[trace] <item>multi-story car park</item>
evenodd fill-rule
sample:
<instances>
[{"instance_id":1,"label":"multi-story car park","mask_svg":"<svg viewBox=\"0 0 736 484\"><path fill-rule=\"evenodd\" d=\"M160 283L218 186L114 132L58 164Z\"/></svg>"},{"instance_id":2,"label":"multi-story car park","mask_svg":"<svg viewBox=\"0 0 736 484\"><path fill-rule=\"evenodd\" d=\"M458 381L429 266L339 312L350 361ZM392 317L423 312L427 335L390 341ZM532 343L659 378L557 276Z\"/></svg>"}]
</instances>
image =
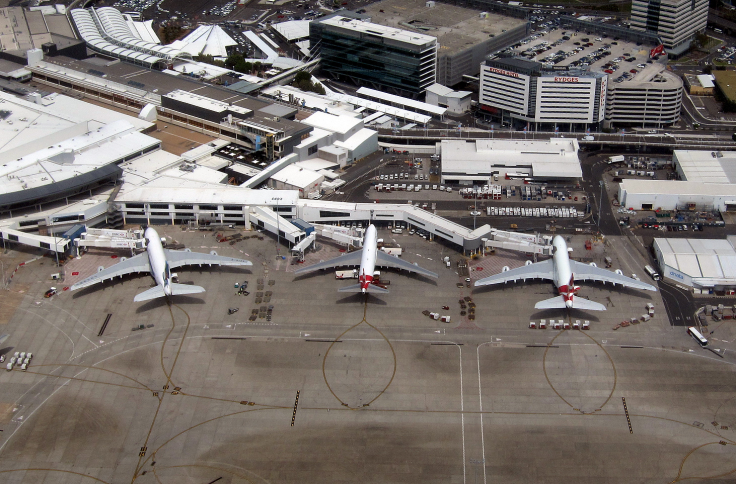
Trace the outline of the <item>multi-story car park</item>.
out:
<instances>
[{"instance_id":1,"label":"multi-story car park","mask_svg":"<svg viewBox=\"0 0 736 484\"><path fill-rule=\"evenodd\" d=\"M611 28L610 35L600 26L589 27L577 21L574 26L554 27L523 40L497 55L490 55L481 67L481 76L479 102L482 109L504 124L519 128L573 130L584 128L594 130L606 127L635 125L660 127L678 121L682 99L682 80L665 70L665 58L650 55L650 50L657 45L656 39L648 45L643 43L645 34L633 33L633 40L626 40L617 36L622 34L619 28Z\"/></svg>"},{"instance_id":2,"label":"multi-story car park","mask_svg":"<svg viewBox=\"0 0 736 484\"><path fill-rule=\"evenodd\" d=\"M678 56L687 51L695 34L704 31L706 27L708 14L708 0L633 0L631 10L631 30L656 32L671 55Z\"/></svg>"},{"instance_id":3,"label":"multi-story car park","mask_svg":"<svg viewBox=\"0 0 736 484\"><path fill-rule=\"evenodd\" d=\"M441 47L438 51L437 72L437 83L446 86L453 86L463 81L463 75L478 75L480 64L487 55L503 48L529 35L529 24L526 19L527 10L498 2L478 3L466 2L462 3L430 0L381 0L365 7L365 14L373 22L379 24L434 36Z\"/></svg>"},{"instance_id":4,"label":"multi-story car park","mask_svg":"<svg viewBox=\"0 0 736 484\"><path fill-rule=\"evenodd\" d=\"M679 118L682 103L683 91L683 83L681 78L665 69L661 64L645 65L642 71L629 78L616 78L611 84L606 105L606 126L653 126L660 127L674 124Z\"/></svg>"}]
</instances>

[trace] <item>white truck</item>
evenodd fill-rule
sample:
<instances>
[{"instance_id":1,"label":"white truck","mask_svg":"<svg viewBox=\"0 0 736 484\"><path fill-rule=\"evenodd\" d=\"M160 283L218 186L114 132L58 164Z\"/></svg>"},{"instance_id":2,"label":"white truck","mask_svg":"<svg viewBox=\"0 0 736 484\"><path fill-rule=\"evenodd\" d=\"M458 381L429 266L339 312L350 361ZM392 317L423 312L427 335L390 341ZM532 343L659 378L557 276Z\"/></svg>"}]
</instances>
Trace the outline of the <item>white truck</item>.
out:
<instances>
[{"instance_id":1,"label":"white truck","mask_svg":"<svg viewBox=\"0 0 736 484\"><path fill-rule=\"evenodd\" d=\"M335 272L335 278L338 279L357 279L358 277L358 271L357 269L353 269L351 270L339 270Z\"/></svg>"},{"instance_id":2,"label":"white truck","mask_svg":"<svg viewBox=\"0 0 736 484\"><path fill-rule=\"evenodd\" d=\"M608 164L619 163L620 163L625 161L625 157L622 155L615 155L617 156L613 156L609 157L609 159Z\"/></svg>"}]
</instances>

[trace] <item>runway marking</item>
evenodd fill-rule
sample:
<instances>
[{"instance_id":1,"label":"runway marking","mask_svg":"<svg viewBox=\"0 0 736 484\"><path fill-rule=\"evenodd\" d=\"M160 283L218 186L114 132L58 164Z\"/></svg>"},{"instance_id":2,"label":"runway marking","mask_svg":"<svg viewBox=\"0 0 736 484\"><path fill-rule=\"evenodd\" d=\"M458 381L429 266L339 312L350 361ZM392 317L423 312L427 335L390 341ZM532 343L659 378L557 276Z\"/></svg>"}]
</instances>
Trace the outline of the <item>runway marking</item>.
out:
<instances>
[{"instance_id":1,"label":"runway marking","mask_svg":"<svg viewBox=\"0 0 736 484\"><path fill-rule=\"evenodd\" d=\"M293 427L295 422L295 417L297 412L300 393L299 389L298 391L297 389L294 407L291 422L291 427Z\"/></svg>"},{"instance_id":2,"label":"runway marking","mask_svg":"<svg viewBox=\"0 0 736 484\"><path fill-rule=\"evenodd\" d=\"M736 468L719 475L709 476L696 476L682 477L682 472L687 459L695 452L700 449L710 445L735 445L732 443L728 443L724 441L717 442L708 442L694 448L682 459L676 478L669 483L671 484L686 480L692 480L696 479L701 480L713 480L722 478L730 475L736 472Z\"/></svg>"},{"instance_id":3,"label":"runway marking","mask_svg":"<svg viewBox=\"0 0 736 484\"><path fill-rule=\"evenodd\" d=\"M368 296L366 293L364 300L364 312L363 319L358 323L350 327L344 331L336 338L332 341L323 358L322 367L323 378L328 389L333 396L344 406L351 409L355 409L369 406L375 401L382 396L392 383L396 374L397 366L397 360L395 351L392 344L384 334L374 326L368 322L366 318L367 312L367 304ZM364 323L379 333L388 345L392 353L393 361L393 371L388 383L373 399L359 407L351 407L339 397L335 393L329 383L326 373L325 367L327 358L335 343L341 340L345 334L361 325Z\"/></svg>"},{"instance_id":4,"label":"runway marking","mask_svg":"<svg viewBox=\"0 0 736 484\"><path fill-rule=\"evenodd\" d=\"M150 387L135 379L124 374L103 368L85 365L67 364L40 364L38 365L33 365L32 368L39 368L52 366L58 368L64 367L83 368L86 370L95 370L110 373L132 381L141 386L139 387L134 387L125 385L103 382L92 381L74 377L69 377L61 375L46 374L27 370L26 373L41 375L50 377L61 378L69 380L77 380L85 382L105 384L127 388L146 389L144 390L153 391Z\"/></svg>"},{"instance_id":5,"label":"runway marking","mask_svg":"<svg viewBox=\"0 0 736 484\"><path fill-rule=\"evenodd\" d=\"M191 467L200 468L212 469L228 473L245 480L253 484L253 482L249 477L224 468L209 465L197 464L182 464L184 465L168 466L159 466L158 469L166 469L189 468ZM161 482L156 472L157 467L153 467L153 471L155 478L156 476L157 481ZM207 484L212 484L222 479L222 477L218 477L213 481L211 481ZM266 480L258 476L261 480L265 481Z\"/></svg>"},{"instance_id":6,"label":"runway marking","mask_svg":"<svg viewBox=\"0 0 736 484\"><path fill-rule=\"evenodd\" d=\"M617 382L617 373L615 365L611 357L605 349L600 343L583 331L577 331L592 340L604 353L607 357L611 365L613 372L613 385L610 394L602 404L598 406L594 412L585 412L575 407L563 397L556 389L549 378L546 368L546 360L549 349L553 347L553 343L558 337L564 333L573 331L575 330L561 330L547 345L543 357L543 369L545 377L552 390L560 399L574 410L587 415L600 411L611 399L615 390Z\"/></svg>"},{"instance_id":7,"label":"runway marking","mask_svg":"<svg viewBox=\"0 0 736 484\"><path fill-rule=\"evenodd\" d=\"M29 472L33 471L52 472L58 472L65 473L87 478L101 483L108 484L112 484L108 482L90 475L72 471L68 470L47 468L27 468L25 469L18 469L0 470L0 474L15 472Z\"/></svg>"},{"instance_id":8,"label":"runway marking","mask_svg":"<svg viewBox=\"0 0 736 484\"><path fill-rule=\"evenodd\" d=\"M87 337L84 334L80 335L88 341L96 347L94 348L98 348L99 346L93 342Z\"/></svg>"},{"instance_id":9,"label":"runway marking","mask_svg":"<svg viewBox=\"0 0 736 484\"><path fill-rule=\"evenodd\" d=\"M630 418L625 399L625 397L622 397L622 401L625 414L630 432L633 435L633 431Z\"/></svg>"},{"instance_id":10,"label":"runway marking","mask_svg":"<svg viewBox=\"0 0 736 484\"><path fill-rule=\"evenodd\" d=\"M168 389L170 383L173 384L171 377L175 368L191 322L191 319L187 312L179 306L167 300L167 307L172 320L172 326L161 344L160 360L162 369L167 379L167 383L163 386L164 390ZM173 313L172 306L175 306L184 313L187 319L187 323L185 327L184 333L181 338L175 356L168 373L167 374L163 359L163 355L165 347L169 337L176 326L176 321ZM158 404L142 447L147 448L150 439L165 396L168 393L164 391L161 395L156 397L158 400ZM146 461L142 461L145 456L145 451L141 451L139 454L138 464L131 479L132 484L138 477L143 465ZM177 386L171 393L173 395L179 394L181 389ZM150 455L155 456L155 451Z\"/></svg>"}]
</instances>

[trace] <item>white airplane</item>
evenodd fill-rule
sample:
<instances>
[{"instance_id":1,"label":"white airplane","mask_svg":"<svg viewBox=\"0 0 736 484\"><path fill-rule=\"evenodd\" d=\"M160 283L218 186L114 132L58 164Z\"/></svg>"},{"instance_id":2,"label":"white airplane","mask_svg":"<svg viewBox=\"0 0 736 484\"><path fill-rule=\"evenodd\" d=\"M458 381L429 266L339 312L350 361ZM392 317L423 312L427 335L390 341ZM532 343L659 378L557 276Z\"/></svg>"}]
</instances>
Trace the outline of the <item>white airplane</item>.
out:
<instances>
[{"instance_id":1,"label":"white airplane","mask_svg":"<svg viewBox=\"0 0 736 484\"><path fill-rule=\"evenodd\" d=\"M217 265L248 266L252 265L251 261L221 256L214 253L209 254L187 251L164 249L161 239L155 229L148 227L143 234L146 240L146 253L142 253L122 261L87 278L71 286L71 291L82 288L131 273L149 272L158 285L135 296L134 301L138 302L166 296L192 294L205 292L204 288L197 286L185 284L176 284L171 281L171 269L187 265Z\"/></svg>"},{"instance_id":2,"label":"white airplane","mask_svg":"<svg viewBox=\"0 0 736 484\"><path fill-rule=\"evenodd\" d=\"M371 224L366 230L364 238L362 251L357 251L350 253L297 270L294 274L299 275L323 269L344 266L360 266L359 273L359 284L352 285L340 288L338 292L389 293L387 289L380 287L373 282L374 271L376 266L397 268L427 276L437 278L438 274L422 268L391 255L377 249L377 234L375 226Z\"/></svg>"},{"instance_id":3,"label":"white airplane","mask_svg":"<svg viewBox=\"0 0 736 484\"><path fill-rule=\"evenodd\" d=\"M575 261L569 259L569 251L564 238L558 235L552 240L552 259L536 263L529 262L525 266L510 270L506 266L502 273L476 281L474 286L481 286L497 284L520 280L535 279L545 279L552 280L559 292L558 296L536 303L535 309L570 308L604 311L606 307L599 303L574 297L581 287L575 285L576 280L581 281L589 280L619 284L628 287L645 290L656 291L655 287L617 273L591 265Z\"/></svg>"}]
</instances>

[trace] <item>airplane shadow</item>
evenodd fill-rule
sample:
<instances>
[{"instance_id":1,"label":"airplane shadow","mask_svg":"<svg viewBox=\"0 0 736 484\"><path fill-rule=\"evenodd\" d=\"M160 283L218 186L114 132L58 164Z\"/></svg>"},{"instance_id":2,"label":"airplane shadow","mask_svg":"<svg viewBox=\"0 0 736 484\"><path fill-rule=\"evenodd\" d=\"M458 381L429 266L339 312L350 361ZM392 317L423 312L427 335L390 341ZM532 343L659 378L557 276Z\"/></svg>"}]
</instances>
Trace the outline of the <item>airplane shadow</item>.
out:
<instances>
[{"instance_id":1,"label":"airplane shadow","mask_svg":"<svg viewBox=\"0 0 736 484\"><path fill-rule=\"evenodd\" d=\"M0 355L5 355L10 353L14 348L13 346L10 346L0 349Z\"/></svg>"},{"instance_id":2,"label":"airplane shadow","mask_svg":"<svg viewBox=\"0 0 736 484\"><path fill-rule=\"evenodd\" d=\"M361 293L353 293L336 301L336 304L353 304L362 303L365 299L365 295ZM379 298L374 293L373 295L369 294L367 300L367 304L383 306L388 306L387 302Z\"/></svg>"},{"instance_id":3,"label":"airplane shadow","mask_svg":"<svg viewBox=\"0 0 736 484\"><path fill-rule=\"evenodd\" d=\"M143 303L143 304L136 308L135 313L140 313L166 306L167 304L167 298L163 297L160 298L152 299ZM199 298L186 295L174 295L172 298L172 303L179 305L202 305L206 303L204 299Z\"/></svg>"}]
</instances>

